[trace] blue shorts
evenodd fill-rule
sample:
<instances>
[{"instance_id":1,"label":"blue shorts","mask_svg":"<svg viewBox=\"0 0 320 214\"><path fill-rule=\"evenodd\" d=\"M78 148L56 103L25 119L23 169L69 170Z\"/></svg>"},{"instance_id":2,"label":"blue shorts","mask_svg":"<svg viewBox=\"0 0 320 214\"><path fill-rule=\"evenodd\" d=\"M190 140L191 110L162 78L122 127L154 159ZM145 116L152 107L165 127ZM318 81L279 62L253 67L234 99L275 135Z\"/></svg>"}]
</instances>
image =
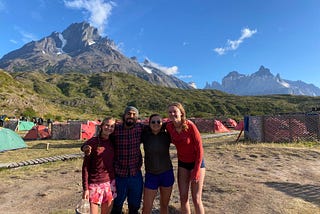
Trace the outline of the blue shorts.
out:
<instances>
[{"instance_id":1,"label":"blue shorts","mask_svg":"<svg viewBox=\"0 0 320 214\"><path fill-rule=\"evenodd\" d=\"M180 167L184 168L188 170L192 170L194 168L195 164L195 162L188 163L180 161L179 159L178 161L178 167ZM200 168L205 168L205 163L203 158L200 166Z\"/></svg>"},{"instance_id":2,"label":"blue shorts","mask_svg":"<svg viewBox=\"0 0 320 214\"><path fill-rule=\"evenodd\" d=\"M173 169L171 169L169 170L157 175L149 173L146 173L145 176L145 184L144 186L149 189L155 190L159 188L160 187L169 187L173 185L174 183L174 174Z\"/></svg>"}]
</instances>

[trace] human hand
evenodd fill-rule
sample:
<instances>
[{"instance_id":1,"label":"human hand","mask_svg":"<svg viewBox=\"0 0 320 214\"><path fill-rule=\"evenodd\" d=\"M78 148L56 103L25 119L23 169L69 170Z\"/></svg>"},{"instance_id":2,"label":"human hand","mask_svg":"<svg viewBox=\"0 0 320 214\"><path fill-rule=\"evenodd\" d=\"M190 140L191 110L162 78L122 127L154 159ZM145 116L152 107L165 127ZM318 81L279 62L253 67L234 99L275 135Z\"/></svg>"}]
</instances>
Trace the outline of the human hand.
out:
<instances>
[{"instance_id":1,"label":"human hand","mask_svg":"<svg viewBox=\"0 0 320 214\"><path fill-rule=\"evenodd\" d=\"M86 145L83 147L83 151L85 155L85 156L89 156L91 153L91 151L92 147L88 145Z\"/></svg>"},{"instance_id":2,"label":"human hand","mask_svg":"<svg viewBox=\"0 0 320 214\"><path fill-rule=\"evenodd\" d=\"M194 183L198 183L200 181L196 179L192 179L191 182Z\"/></svg>"},{"instance_id":3,"label":"human hand","mask_svg":"<svg viewBox=\"0 0 320 214\"><path fill-rule=\"evenodd\" d=\"M191 172L191 174L190 178L191 182L193 182L197 183L199 180L199 175L198 175L196 170L193 169Z\"/></svg>"},{"instance_id":4,"label":"human hand","mask_svg":"<svg viewBox=\"0 0 320 214\"><path fill-rule=\"evenodd\" d=\"M88 201L89 197L89 190L84 190L83 193L82 197L83 199L87 199Z\"/></svg>"}]
</instances>

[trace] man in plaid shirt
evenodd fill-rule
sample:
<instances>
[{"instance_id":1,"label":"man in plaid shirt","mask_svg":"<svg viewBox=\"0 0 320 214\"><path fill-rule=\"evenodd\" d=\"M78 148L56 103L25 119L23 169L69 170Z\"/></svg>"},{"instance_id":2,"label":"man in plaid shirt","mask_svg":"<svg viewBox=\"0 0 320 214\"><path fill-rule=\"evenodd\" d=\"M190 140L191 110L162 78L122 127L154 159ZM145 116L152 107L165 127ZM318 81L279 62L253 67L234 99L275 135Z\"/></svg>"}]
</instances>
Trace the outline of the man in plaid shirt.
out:
<instances>
[{"instance_id":1,"label":"man in plaid shirt","mask_svg":"<svg viewBox=\"0 0 320 214\"><path fill-rule=\"evenodd\" d=\"M121 214L124 201L127 199L128 202L129 214L135 214L139 211L141 202L143 187L143 180L141 171L142 163L142 156L140 148L141 140L141 136L144 126L143 124L137 122L139 113L136 107L131 106L127 106L125 110L123 116L123 124L116 124L115 130L113 134L114 140L114 149L115 153L114 160L114 165L116 178L116 182L117 196L114 200L112 214Z\"/></svg>"}]
</instances>

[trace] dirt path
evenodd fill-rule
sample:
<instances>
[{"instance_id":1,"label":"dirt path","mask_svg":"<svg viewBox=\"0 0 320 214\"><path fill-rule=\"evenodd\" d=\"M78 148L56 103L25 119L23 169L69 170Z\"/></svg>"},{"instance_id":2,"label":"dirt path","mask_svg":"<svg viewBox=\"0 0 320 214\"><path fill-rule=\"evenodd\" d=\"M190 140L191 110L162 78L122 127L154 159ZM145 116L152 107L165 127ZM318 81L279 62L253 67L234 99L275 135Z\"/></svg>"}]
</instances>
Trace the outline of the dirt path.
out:
<instances>
[{"instance_id":1,"label":"dirt path","mask_svg":"<svg viewBox=\"0 0 320 214\"><path fill-rule=\"evenodd\" d=\"M203 198L206 213L255 214L285 213L292 214L313 214L320 213L320 151L301 148L286 148L257 145L227 144L223 142L204 144L206 167L206 174ZM0 185L0 214L9 214L22 213L27 214L60 213L74 213L74 209L81 196L81 159L55 162L46 164L22 167L14 169L0 171L1 180ZM175 184L173 193L170 203L170 213L178 213L179 203L177 185ZM174 165L176 165L176 157L173 148L172 153ZM158 213L158 201L156 201L154 213Z\"/></svg>"}]
</instances>

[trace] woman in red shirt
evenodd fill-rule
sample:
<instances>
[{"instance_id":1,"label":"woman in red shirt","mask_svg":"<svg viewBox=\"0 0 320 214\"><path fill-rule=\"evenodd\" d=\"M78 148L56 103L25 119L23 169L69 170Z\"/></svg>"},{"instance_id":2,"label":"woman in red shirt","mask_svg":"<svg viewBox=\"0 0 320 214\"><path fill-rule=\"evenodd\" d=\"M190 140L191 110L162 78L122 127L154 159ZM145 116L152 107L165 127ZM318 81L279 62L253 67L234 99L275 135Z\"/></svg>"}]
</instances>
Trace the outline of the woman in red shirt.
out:
<instances>
[{"instance_id":1,"label":"woman in red shirt","mask_svg":"<svg viewBox=\"0 0 320 214\"><path fill-rule=\"evenodd\" d=\"M181 103L174 102L168 106L168 116L170 120L167 124L166 128L171 137L172 143L176 146L178 159L178 184L180 196L181 209L181 213L186 214L191 214L188 195L190 187L191 189L192 200L195 208L195 214L200 214L204 213L204 209L202 201L202 192L205 174L205 166L203 156L204 155L201 136L200 133L194 123L186 119L186 113Z\"/></svg>"}]
</instances>

